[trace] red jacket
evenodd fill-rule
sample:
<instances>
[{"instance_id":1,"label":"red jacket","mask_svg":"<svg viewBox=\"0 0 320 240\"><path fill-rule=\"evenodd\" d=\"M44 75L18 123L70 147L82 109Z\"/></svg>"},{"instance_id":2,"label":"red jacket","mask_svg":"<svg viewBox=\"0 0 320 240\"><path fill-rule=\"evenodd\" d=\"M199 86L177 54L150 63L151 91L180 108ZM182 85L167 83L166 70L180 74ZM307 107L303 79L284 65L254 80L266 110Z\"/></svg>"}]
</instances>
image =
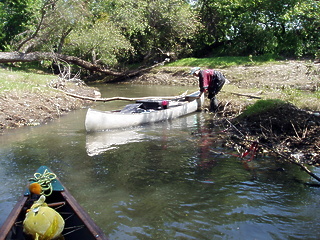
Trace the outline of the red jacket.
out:
<instances>
[{"instance_id":1,"label":"red jacket","mask_svg":"<svg viewBox=\"0 0 320 240\"><path fill-rule=\"evenodd\" d=\"M203 92L207 91L208 87L211 85L213 77L214 77L214 70L212 69L207 69L205 70L200 70L199 75L199 87L201 92Z\"/></svg>"}]
</instances>

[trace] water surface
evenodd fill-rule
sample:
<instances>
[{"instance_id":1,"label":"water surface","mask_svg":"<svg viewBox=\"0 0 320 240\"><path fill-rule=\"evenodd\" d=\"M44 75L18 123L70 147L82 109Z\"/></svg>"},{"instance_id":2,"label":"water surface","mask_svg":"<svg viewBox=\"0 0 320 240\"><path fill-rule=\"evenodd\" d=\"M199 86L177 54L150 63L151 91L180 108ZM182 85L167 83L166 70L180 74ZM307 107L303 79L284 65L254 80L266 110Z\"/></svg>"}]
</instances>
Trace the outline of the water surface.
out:
<instances>
[{"instance_id":1,"label":"water surface","mask_svg":"<svg viewBox=\"0 0 320 240\"><path fill-rule=\"evenodd\" d=\"M320 239L319 196L320 190L300 183L310 179L295 166L280 163L271 158L260 156L251 162L243 161L230 154L237 154L230 149L224 147L219 137L223 129L214 126L211 121L212 115L204 113L197 113L171 121L121 130L92 134L87 134L84 130L84 121L86 109L81 109L43 126L31 127L9 131L0 136L0 225L2 224L21 195L33 172L41 165L48 165L59 177L63 183L103 230L110 239ZM100 88L104 97L122 96L131 97L155 95L176 95L187 88L175 87L120 85L108 85ZM122 107L126 102L96 103L96 109L109 110Z\"/></svg>"}]
</instances>

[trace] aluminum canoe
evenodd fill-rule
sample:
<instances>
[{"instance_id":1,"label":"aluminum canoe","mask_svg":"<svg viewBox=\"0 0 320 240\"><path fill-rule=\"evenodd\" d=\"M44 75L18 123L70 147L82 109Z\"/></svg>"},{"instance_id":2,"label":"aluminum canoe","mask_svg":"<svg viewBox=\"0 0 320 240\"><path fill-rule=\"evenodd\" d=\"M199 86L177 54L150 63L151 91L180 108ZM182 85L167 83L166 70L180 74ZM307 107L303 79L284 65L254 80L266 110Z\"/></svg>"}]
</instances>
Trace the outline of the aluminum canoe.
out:
<instances>
[{"instance_id":1,"label":"aluminum canoe","mask_svg":"<svg viewBox=\"0 0 320 240\"><path fill-rule=\"evenodd\" d=\"M204 101L204 95L203 93L199 99L199 91L186 96L182 99L176 100L170 100L167 108L159 110L152 110L139 113L126 113L119 111L102 111L89 108L86 115L85 122L85 128L87 132L105 131L105 130L125 128L145 124L158 122L170 120L176 118L187 115L201 109L202 105Z\"/></svg>"}]
</instances>

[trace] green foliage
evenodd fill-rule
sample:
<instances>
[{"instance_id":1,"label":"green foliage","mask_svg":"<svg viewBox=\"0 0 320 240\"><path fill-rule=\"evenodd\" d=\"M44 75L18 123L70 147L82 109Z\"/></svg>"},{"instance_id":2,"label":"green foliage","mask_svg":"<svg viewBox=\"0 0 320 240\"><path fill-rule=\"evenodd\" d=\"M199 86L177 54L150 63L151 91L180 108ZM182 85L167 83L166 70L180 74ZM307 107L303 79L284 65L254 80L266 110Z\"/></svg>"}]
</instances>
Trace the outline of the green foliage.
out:
<instances>
[{"instance_id":1,"label":"green foliage","mask_svg":"<svg viewBox=\"0 0 320 240\"><path fill-rule=\"evenodd\" d=\"M300 56L308 55L315 56L319 48L320 30L320 1L314 0L281 0L277 1L263 0L199 0L191 3L184 0L159 0L155 1L143 0L1 0L0 4L0 51L19 51L23 52L40 51L52 51L76 56L95 63L103 63L109 66L117 66L120 62L124 63L142 61L153 63L153 61L162 61L170 55L173 59L188 56L245 56L253 55L253 60L243 64L250 64L258 62L254 57L266 54ZM225 65L222 59L222 63L209 63L209 65ZM201 65L197 60L191 65Z\"/></svg>"},{"instance_id":2,"label":"green foliage","mask_svg":"<svg viewBox=\"0 0 320 240\"><path fill-rule=\"evenodd\" d=\"M30 19L32 15L31 9L27 6L32 3L33 0L2 0L0 3L0 50L6 50L6 48L14 37L27 29L27 24Z\"/></svg>"},{"instance_id":3,"label":"green foliage","mask_svg":"<svg viewBox=\"0 0 320 240\"><path fill-rule=\"evenodd\" d=\"M320 5L319 1L311 0L305 0L301 1L295 0L283 0L279 1L259 0L260 1L252 0L251 1L237 0L230 1L224 0L198 0L198 10L205 28L201 32L199 36L199 41L210 47L209 50L214 49L217 54L245 55L252 54L256 55L268 53L283 54L298 56L309 54L313 54L318 47L320 19L319 15L320 11ZM201 44L198 48L205 49Z\"/></svg>"},{"instance_id":4,"label":"green foliage","mask_svg":"<svg viewBox=\"0 0 320 240\"><path fill-rule=\"evenodd\" d=\"M99 19L109 18L111 22L113 22L115 26L122 30L126 36L130 36L138 32L142 32L148 27L146 18L144 12L148 3L144 1L120 0L103 0L99 3L93 3L93 9L95 13L95 16Z\"/></svg>"},{"instance_id":5,"label":"green foliage","mask_svg":"<svg viewBox=\"0 0 320 240\"><path fill-rule=\"evenodd\" d=\"M105 1L106 3L105 8L112 22L122 30L123 34L127 37L138 54L143 56L145 59L154 61L155 60L160 61L165 60L160 56L165 54L168 52L173 52L177 54L184 52L187 48L189 40L193 38L199 24L194 13L193 13L189 4L182 0L160 0L156 1L140 0L119 0L115 1Z\"/></svg>"},{"instance_id":6,"label":"green foliage","mask_svg":"<svg viewBox=\"0 0 320 240\"><path fill-rule=\"evenodd\" d=\"M4 4L3 2L0 2L0 46L2 46L0 50L4 50L3 46L4 44L4 39L6 36L4 29L6 24L6 14Z\"/></svg>"},{"instance_id":7,"label":"green foliage","mask_svg":"<svg viewBox=\"0 0 320 240\"><path fill-rule=\"evenodd\" d=\"M14 0L15 4L10 1L6 0L0 5L6 7L0 10L0 20L12 22L12 26L16 26L15 31L0 34L0 41L10 43L11 50L24 52L39 51L50 51L77 56L89 61L103 63L109 66L116 66L119 60L138 59L163 60L165 59L157 59L157 55L164 55L168 52L180 53L185 51L199 24L195 15L192 11L191 6L183 0L161 0L157 1L139 0L91 0L87 1L79 0L67 0L63 1L51 0ZM12 10L19 13L17 17L9 14ZM0 25L2 30L9 24Z\"/></svg>"},{"instance_id":8,"label":"green foliage","mask_svg":"<svg viewBox=\"0 0 320 240\"><path fill-rule=\"evenodd\" d=\"M281 100L277 99L267 99L265 100L259 100L254 103L254 104L247 107L240 116L241 117L246 117L254 115L263 113L264 112L273 111L271 110L280 107L278 106L286 105L287 103Z\"/></svg>"},{"instance_id":9,"label":"green foliage","mask_svg":"<svg viewBox=\"0 0 320 240\"><path fill-rule=\"evenodd\" d=\"M114 25L112 22L105 21L101 20L96 22L91 28L86 27L86 28L76 30L71 33L65 46L65 52L71 55L76 52L80 56L85 59L91 60L94 62L98 62L113 66L117 64L117 57L123 56L128 51L133 51L130 43L121 33Z\"/></svg>"}]
</instances>

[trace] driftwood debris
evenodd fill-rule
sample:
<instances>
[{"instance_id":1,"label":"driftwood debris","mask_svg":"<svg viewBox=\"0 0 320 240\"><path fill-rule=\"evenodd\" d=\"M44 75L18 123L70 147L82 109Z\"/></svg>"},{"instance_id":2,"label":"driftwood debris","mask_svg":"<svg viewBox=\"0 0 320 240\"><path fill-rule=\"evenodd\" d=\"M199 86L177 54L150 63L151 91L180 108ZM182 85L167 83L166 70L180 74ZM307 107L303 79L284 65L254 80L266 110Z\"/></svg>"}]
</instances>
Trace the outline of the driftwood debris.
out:
<instances>
[{"instance_id":1,"label":"driftwood debris","mask_svg":"<svg viewBox=\"0 0 320 240\"><path fill-rule=\"evenodd\" d=\"M264 144L256 140L255 141L249 140L246 139L246 135L241 132L238 128L227 119L226 119L229 124L235 131L241 135L241 137L239 137L240 141L250 143L252 147L255 143L257 147L259 146L269 151L274 153L284 161L291 163L298 166L309 175L315 179L316 180L320 182L320 177L318 176L310 170L301 162L290 154L283 152L278 151L278 149L277 149L271 145L271 146L268 144ZM252 150L250 146L250 149L246 151L249 153ZM256 154L256 151L253 151L253 154ZM236 145L238 145L235 141Z\"/></svg>"},{"instance_id":2,"label":"driftwood debris","mask_svg":"<svg viewBox=\"0 0 320 240\"><path fill-rule=\"evenodd\" d=\"M223 92L224 92L239 96L249 97L250 98L261 99L261 97L256 96L248 94L243 94L232 92L220 91Z\"/></svg>"},{"instance_id":3,"label":"driftwood debris","mask_svg":"<svg viewBox=\"0 0 320 240\"><path fill-rule=\"evenodd\" d=\"M126 101L130 101L145 100L152 99L171 100L176 100L184 98L187 94L187 91L180 95L176 96L153 96L134 98L120 97L102 98L98 98L83 96L71 93L65 92L61 90L64 93L69 96L85 100L101 102L106 102L119 100Z\"/></svg>"},{"instance_id":4,"label":"driftwood debris","mask_svg":"<svg viewBox=\"0 0 320 240\"><path fill-rule=\"evenodd\" d=\"M264 144L258 143L263 146L262 147L266 148L270 150L276 154L280 157L285 161L287 161L298 166L304 171L308 174L315 179L320 182L320 177L315 174L304 165L303 163L299 162L299 160L280 152L277 150L271 147Z\"/></svg>"}]
</instances>

